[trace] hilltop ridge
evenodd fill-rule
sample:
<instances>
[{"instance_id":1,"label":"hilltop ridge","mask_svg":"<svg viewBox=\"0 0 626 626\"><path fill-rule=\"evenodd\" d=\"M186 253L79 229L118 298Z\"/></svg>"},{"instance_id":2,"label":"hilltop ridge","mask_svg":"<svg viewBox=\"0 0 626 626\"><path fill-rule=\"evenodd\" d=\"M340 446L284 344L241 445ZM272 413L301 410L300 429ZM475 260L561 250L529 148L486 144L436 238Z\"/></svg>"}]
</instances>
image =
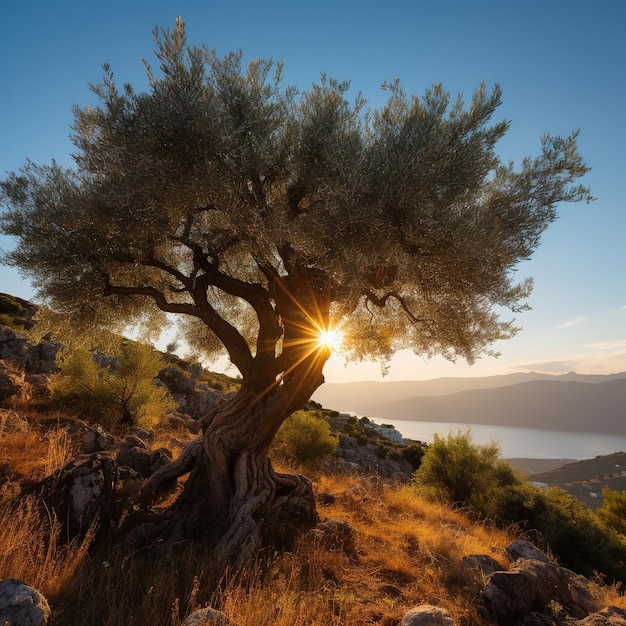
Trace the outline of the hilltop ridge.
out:
<instances>
[{"instance_id":1,"label":"hilltop ridge","mask_svg":"<svg viewBox=\"0 0 626 626\"><path fill-rule=\"evenodd\" d=\"M573 373L558 376L531 372L479 378L443 378L426 381L409 381L382 383L326 383L312 397L324 405L380 419L485 424L572 431L623 434L624 407L626 407L626 372L609 375L585 375Z\"/></svg>"}]
</instances>

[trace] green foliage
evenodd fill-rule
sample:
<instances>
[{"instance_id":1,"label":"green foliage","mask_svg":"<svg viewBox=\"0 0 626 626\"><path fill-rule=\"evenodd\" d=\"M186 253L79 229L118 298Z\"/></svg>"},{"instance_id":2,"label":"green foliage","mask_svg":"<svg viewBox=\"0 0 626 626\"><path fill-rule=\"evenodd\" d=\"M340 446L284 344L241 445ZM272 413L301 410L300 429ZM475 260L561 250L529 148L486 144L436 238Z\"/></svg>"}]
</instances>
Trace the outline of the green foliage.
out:
<instances>
[{"instance_id":1,"label":"green foliage","mask_svg":"<svg viewBox=\"0 0 626 626\"><path fill-rule=\"evenodd\" d=\"M604 572L609 578L626 582L626 538L603 521L603 515L597 515L573 496L558 488L543 489L515 476L510 466L499 458L499 447L495 444L481 445L472 444L470 430L465 432L449 433L446 439L437 434L415 475L415 482L418 488L431 497L451 503L471 505L475 512L504 525L519 524L525 531L538 534L542 547L550 549L562 565L591 577L595 571ZM618 493L614 499L610 493L607 510L612 510L617 517L626 498Z\"/></svg>"},{"instance_id":2,"label":"green foliage","mask_svg":"<svg viewBox=\"0 0 626 626\"><path fill-rule=\"evenodd\" d=\"M165 387L155 385L155 378L163 366L162 358L151 347L129 341L122 341L115 360L107 364L98 364L91 353L84 348L66 349L59 357L60 374L52 384L53 399L68 410L93 422L98 422L109 428L119 424L136 424L149 429L168 411L174 409L176 405Z\"/></svg>"},{"instance_id":3,"label":"green foliage","mask_svg":"<svg viewBox=\"0 0 626 626\"><path fill-rule=\"evenodd\" d=\"M471 505L479 508L482 501L498 490L508 485L514 484L517 480L510 465L500 459L500 447L495 443L483 445L473 444L471 437L471 429L464 432L458 430L456 434L449 432L446 438L435 432L434 441L428 448L414 477L416 485L426 496L452 504Z\"/></svg>"},{"instance_id":4,"label":"green foliage","mask_svg":"<svg viewBox=\"0 0 626 626\"><path fill-rule=\"evenodd\" d=\"M606 487L602 491L603 503L596 513L603 523L612 528L616 531L626 536L626 491L616 491Z\"/></svg>"},{"instance_id":5,"label":"green foliage","mask_svg":"<svg viewBox=\"0 0 626 626\"><path fill-rule=\"evenodd\" d=\"M295 412L282 424L273 441L271 449L272 453L285 459L304 462L332 454L336 450L338 443L338 438L332 434L329 424L318 411L309 411L301 410Z\"/></svg>"},{"instance_id":6,"label":"green foliage","mask_svg":"<svg viewBox=\"0 0 626 626\"><path fill-rule=\"evenodd\" d=\"M417 470L420 466L424 455L428 449L428 446L419 442L413 442L401 448L400 452L402 460L408 461Z\"/></svg>"},{"instance_id":7,"label":"green foliage","mask_svg":"<svg viewBox=\"0 0 626 626\"><path fill-rule=\"evenodd\" d=\"M611 579L626 582L626 538L605 524L596 514L570 494L559 488L553 487L546 491L528 482L523 482L493 493L484 511L504 524L517 523L527 530L537 531L542 541L550 548L561 564L588 577L592 576L594 572L601 572Z\"/></svg>"}]
</instances>

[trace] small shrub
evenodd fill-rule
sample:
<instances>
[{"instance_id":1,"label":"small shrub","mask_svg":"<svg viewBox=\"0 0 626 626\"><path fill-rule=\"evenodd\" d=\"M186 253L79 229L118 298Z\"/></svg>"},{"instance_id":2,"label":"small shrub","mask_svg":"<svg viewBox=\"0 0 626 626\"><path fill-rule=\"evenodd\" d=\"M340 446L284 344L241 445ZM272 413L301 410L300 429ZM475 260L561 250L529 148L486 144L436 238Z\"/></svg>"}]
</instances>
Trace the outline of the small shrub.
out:
<instances>
[{"instance_id":1,"label":"small shrub","mask_svg":"<svg viewBox=\"0 0 626 626\"><path fill-rule=\"evenodd\" d=\"M422 459L428 448L427 445L419 443L412 443L405 446L401 449L401 458L406 461L408 461L416 470L420 467Z\"/></svg>"},{"instance_id":2,"label":"small shrub","mask_svg":"<svg viewBox=\"0 0 626 626\"><path fill-rule=\"evenodd\" d=\"M415 474L415 483L426 496L450 504L471 505L480 510L484 499L491 499L495 492L508 485L514 484L517 480L513 471L509 464L500 459L500 447L494 442L483 445L474 444L471 439L471 430L463 432L459 431L455 434L451 432L444 438L435 432L434 440L421 460L419 468Z\"/></svg>"},{"instance_id":3,"label":"small shrub","mask_svg":"<svg viewBox=\"0 0 626 626\"><path fill-rule=\"evenodd\" d=\"M603 503L596 513L603 523L621 534L626 536L626 491L617 491L606 487L602 489Z\"/></svg>"},{"instance_id":4,"label":"small shrub","mask_svg":"<svg viewBox=\"0 0 626 626\"><path fill-rule=\"evenodd\" d=\"M322 418L311 412L301 410L294 413L282 424L273 441L271 451L276 455L285 459L303 462L332 454L336 450L338 443L338 438L332 434L329 424Z\"/></svg>"},{"instance_id":5,"label":"small shrub","mask_svg":"<svg viewBox=\"0 0 626 626\"><path fill-rule=\"evenodd\" d=\"M96 363L91 353L81 348L64 351L59 358L60 374L51 385L53 398L67 410L95 422L100 422L106 427L112 427L117 424L136 424L148 429L176 405L166 388L155 384L155 378L163 366L162 358L148 346L133 342L122 342L115 362L109 359L100 359L101 365Z\"/></svg>"}]
</instances>

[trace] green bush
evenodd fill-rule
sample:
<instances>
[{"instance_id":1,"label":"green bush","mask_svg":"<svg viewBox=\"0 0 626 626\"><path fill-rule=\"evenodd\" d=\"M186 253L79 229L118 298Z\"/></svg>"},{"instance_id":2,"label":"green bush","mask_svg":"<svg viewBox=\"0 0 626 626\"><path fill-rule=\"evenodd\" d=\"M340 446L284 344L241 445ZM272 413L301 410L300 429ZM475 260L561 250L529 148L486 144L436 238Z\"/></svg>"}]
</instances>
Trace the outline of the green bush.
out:
<instances>
[{"instance_id":1,"label":"green bush","mask_svg":"<svg viewBox=\"0 0 626 626\"><path fill-rule=\"evenodd\" d=\"M400 454L402 459L409 462L415 470L420 467L422 459L428 448L427 444L418 443L411 443L401 448Z\"/></svg>"},{"instance_id":2,"label":"green bush","mask_svg":"<svg viewBox=\"0 0 626 626\"><path fill-rule=\"evenodd\" d=\"M118 424L137 425L150 429L165 413L177 407L166 388L155 384L155 378L163 366L161 356L149 347L135 342L123 341L114 363L107 365L98 365L92 354L84 349L64 350L58 358L60 374L52 384L53 399L67 410L93 422L98 422L109 428Z\"/></svg>"},{"instance_id":3,"label":"green bush","mask_svg":"<svg viewBox=\"0 0 626 626\"><path fill-rule=\"evenodd\" d=\"M326 420L315 412L300 410L292 414L280 427L272 443L271 450L272 454L288 460L304 462L332 454L336 450L338 443L338 438L332 434L330 426Z\"/></svg>"},{"instance_id":4,"label":"green bush","mask_svg":"<svg viewBox=\"0 0 626 626\"><path fill-rule=\"evenodd\" d=\"M606 487L602 489L603 505L595 512L604 524L612 528L623 535L626 535L626 491L616 491Z\"/></svg>"},{"instance_id":5,"label":"green bush","mask_svg":"<svg viewBox=\"0 0 626 626\"><path fill-rule=\"evenodd\" d=\"M626 538L602 522L599 516L569 493L556 487L545 490L526 481L509 487L496 493L489 506L489 516L497 519L505 525L515 522L521 525L524 530L537 530L544 544L542 547L548 547L557 558L560 564L588 577L593 576L594 572L601 572L611 579L626 582Z\"/></svg>"},{"instance_id":6,"label":"green bush","mask_svg":"<svg viewBox=\"0 0 626 626\"><path fill-rule=\"evenodd\" d=\"M423 494L435 500L457 505L470 506L480 509L483 500L498 490L517 481L514 472L508 463L500 459L500 447L495 443L479 445L472 443L470 430L463 432L459 430L456 434L450 433L445 438L435 432L433 442L422 457L419 468L414 475L414 480L417 487Z\"/></svg>"}]
</instances>

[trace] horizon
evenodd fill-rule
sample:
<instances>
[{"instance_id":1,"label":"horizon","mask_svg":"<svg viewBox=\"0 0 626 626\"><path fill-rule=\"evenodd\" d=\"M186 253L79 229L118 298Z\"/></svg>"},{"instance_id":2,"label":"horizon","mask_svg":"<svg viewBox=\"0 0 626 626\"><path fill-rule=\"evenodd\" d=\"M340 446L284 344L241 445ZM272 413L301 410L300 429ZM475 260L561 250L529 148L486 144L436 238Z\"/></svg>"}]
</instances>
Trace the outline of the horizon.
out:
<instances>
[{"instance_id":1,"label":"horizon","mask_svg":"<svg viewBox=\"0 0 626 626\"><path fill-rule=\"evenodd\" d=\"M530 376L534 375L541 376L547 376L553 378L561 378L569 376L610 378L611 377L626 377L626 370L611 372L603 374L590 374L573 371L562 373L550 373L531 370L523 371L504 372L486 375L464 376L438 376L434 378L414 379L401 379L387 380L386 378L379 380L372 379L341 381L324 381L323 386L333 384L337 385L360 384L369 384L374 383L378 384L399 383L426 383L440 380L453 379L463 379L470 378L477 379L516 376L514 375Z\"/></svg>"},{"instance_id":2,"label":"horizon","mask_svg":"<svg viewBox=\"0 0 626 626\"><path fill-rule=\"evenodd\" d=\"M315 7L295 6L282 0L261 6L248 0L234 5L139 0L130 6L117 0L99 6L66 0L54 5L35 0L3 8L5 20L11 26L0 44L0 61L9 87L0 104L3 133L0 145L0 175L17 170L29 159L36 163L49 163L54 157L61 166L71 165L72 146L69 137L73 105L85 106L96 101L88 86L102 79L102 63L109 62L120 84L130 82L140 91L147 85L141 57L152 63L153 27L172 28L179 14L186 22L190 43L216 48L219 55L241 48L245 58L284 59L285 83L305 89L323 73L351 83L349 98L361 93L375 109L387 98L379 85L398 76L408 93L420 96L434 83L440 83L454 95L461 92L467 102L482 82L503 87L503 102L493 121L507 118L513 125L496 150L504 162L538 154L541 135L547 132L564 136L579 128L579 150L592 171L581 180L597 199L590 206L581 203L561 208L561 216L545 233L534 257L516 268L520 280L532 275L536 284L526 312L502 315L523 328L514 338L492 346L502 357L481 359L473 366L401 352L392 359L387 377L378 363L343 364L340 355L333 354L324 371L327 382L378 382L504 375L519 372L604 374L626 372L626 250L623 245L626 220L622 148L626 140L626 128L621 119L626 86L621 65L626 49L620 28L626 17L626 5L605 1L590 5L583 1L543 3L538 0L503 7L494 0L478 0L470 6L459 0L437 6L393 0L382 7L373 2L317 3ZM11 268L0 266L0 290L32 301L33 288ZM10 249L11 238L0 236L0 248Z\"/></svg>"}]
</instances>

